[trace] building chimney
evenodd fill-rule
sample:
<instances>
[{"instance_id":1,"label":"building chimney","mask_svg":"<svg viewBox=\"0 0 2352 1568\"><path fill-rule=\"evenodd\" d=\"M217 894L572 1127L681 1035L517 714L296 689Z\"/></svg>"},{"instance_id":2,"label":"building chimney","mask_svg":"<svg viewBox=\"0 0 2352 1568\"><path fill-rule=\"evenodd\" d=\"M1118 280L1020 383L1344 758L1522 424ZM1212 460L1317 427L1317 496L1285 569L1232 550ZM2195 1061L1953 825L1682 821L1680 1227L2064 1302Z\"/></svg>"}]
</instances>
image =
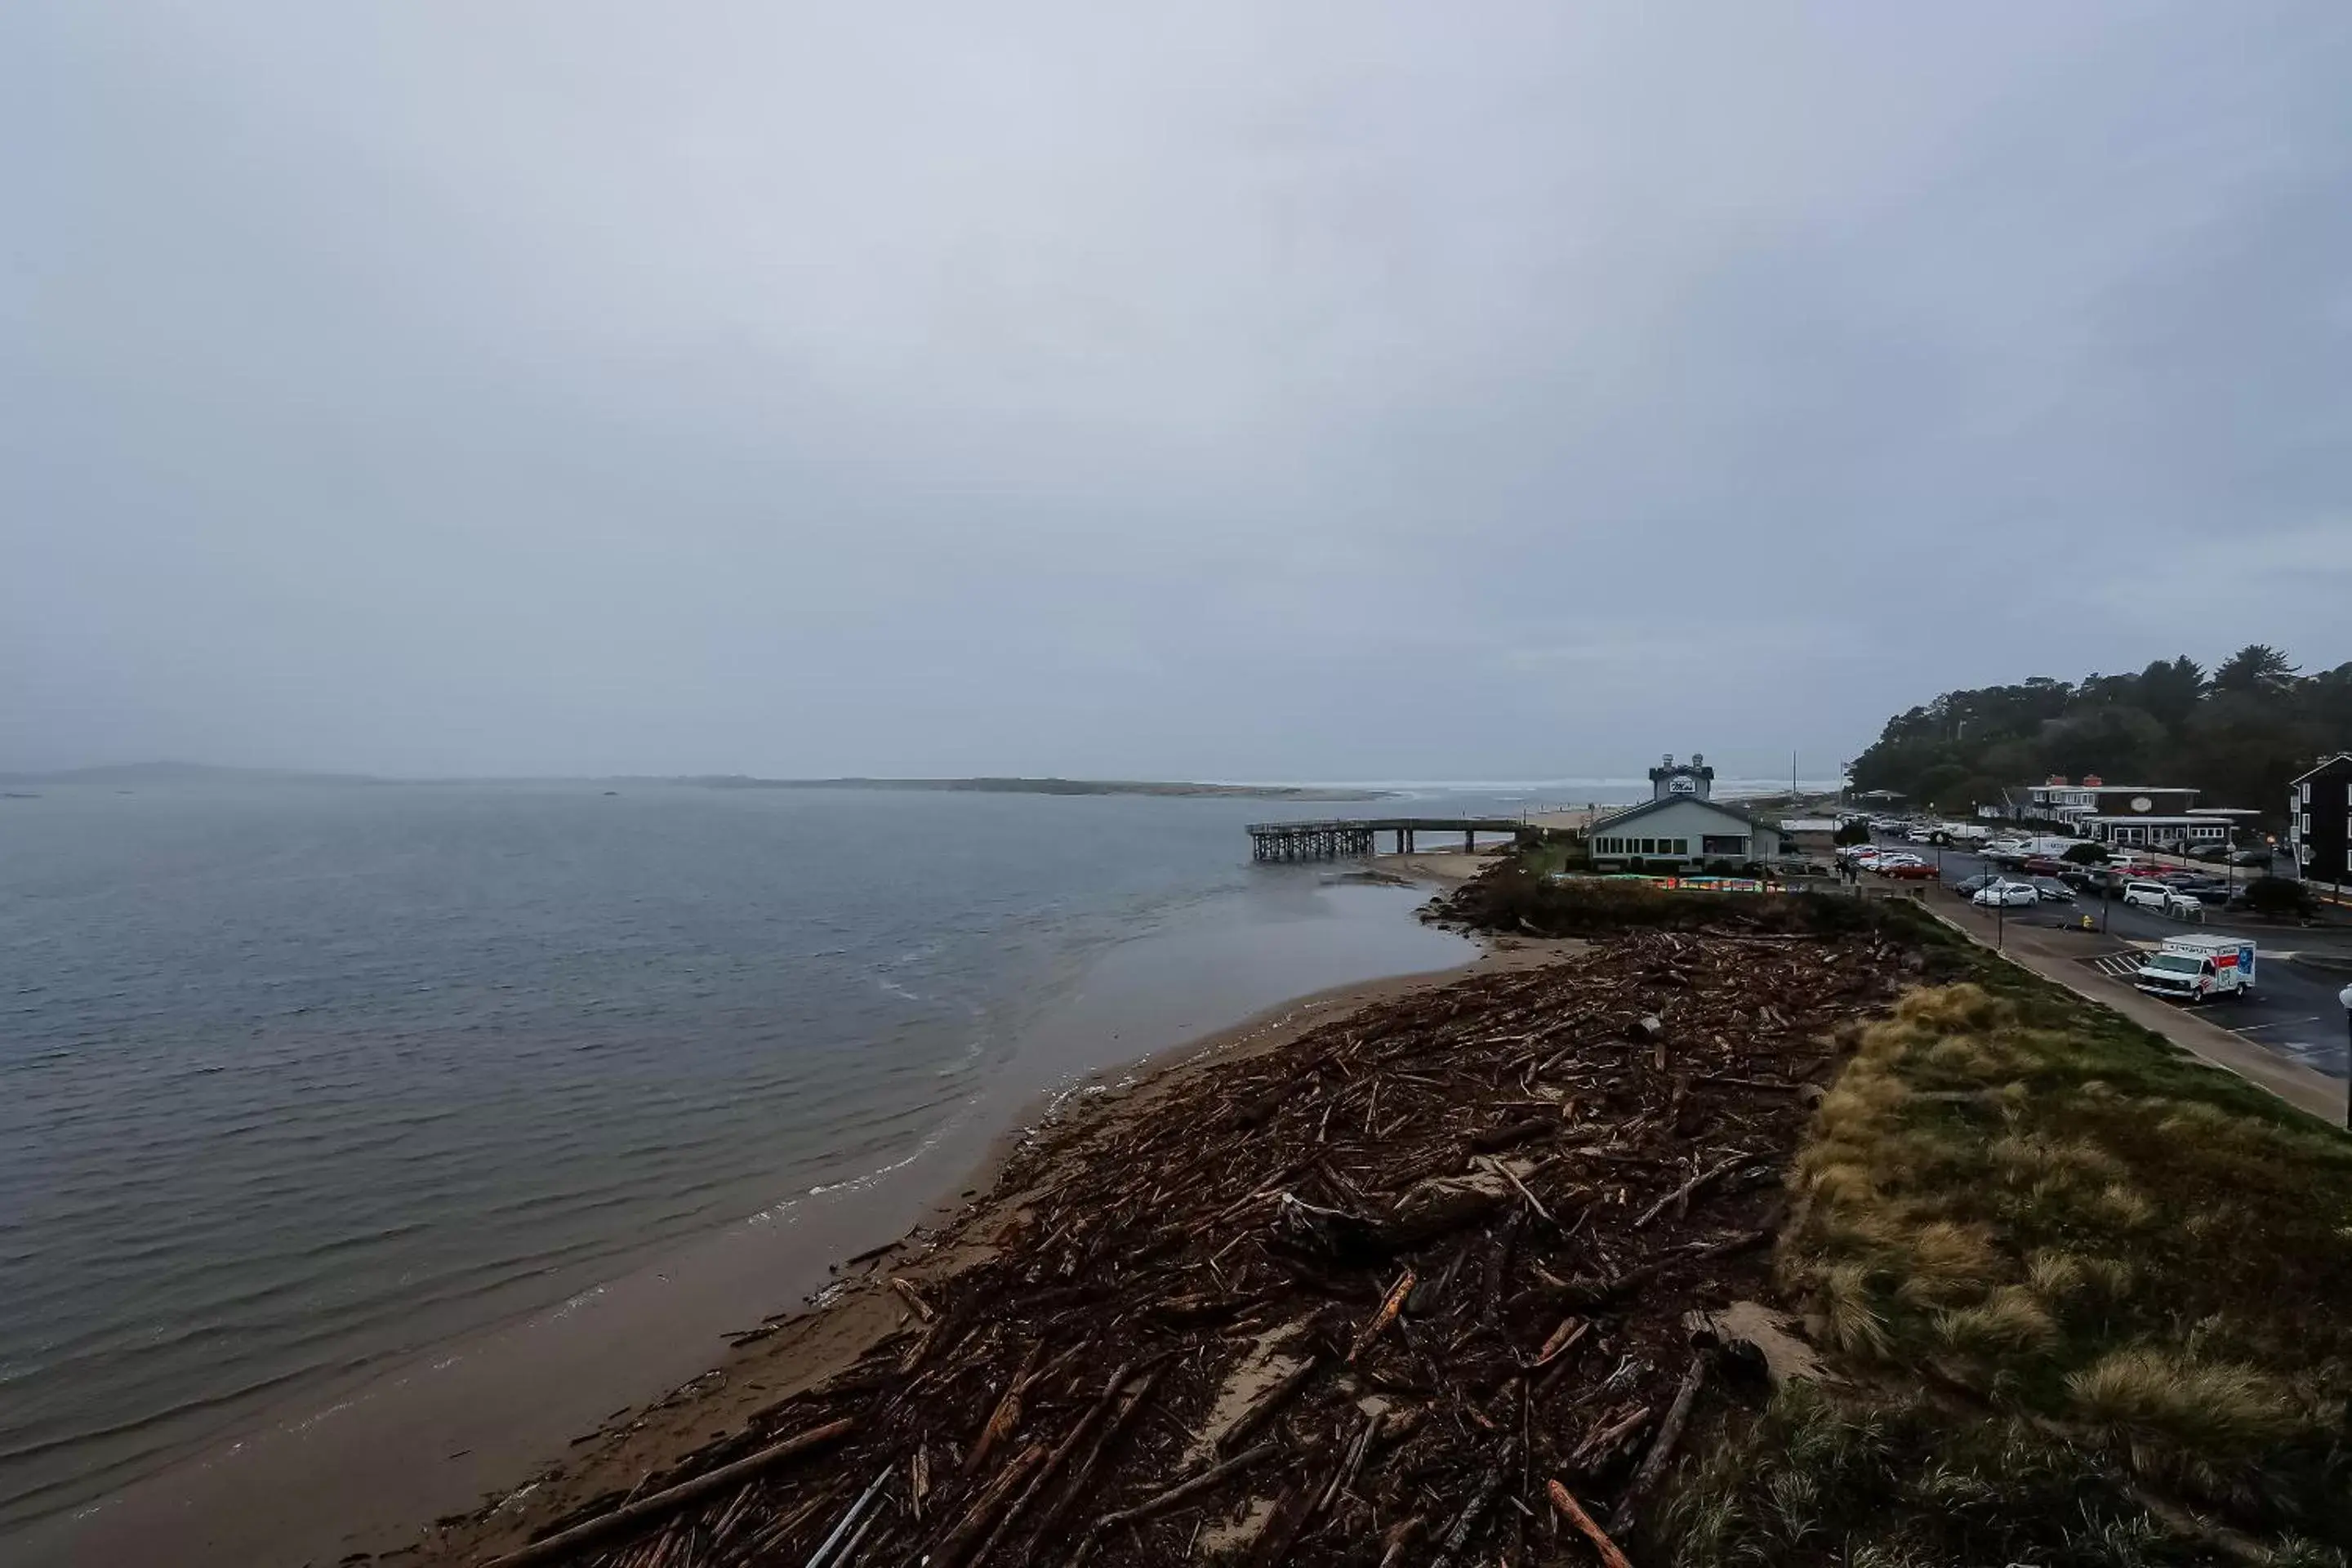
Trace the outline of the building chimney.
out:
<instances>
[{"instance_id":1,"label":"building chimney","mask_svg":"<svg viewBox=\"0 0 2352 1568\"><path fill-rule=\"evenodd\" d=\"M2045 778L2045 787L2064 787L2068 785L2069 780L2065 775L2051 774Z\"/></svg>"},{"instance_id":2,"label":"building chimney","mask_svg":"<svg viewBox=\"0 0 2352 1568\"><path fill-rule=\"evenodd\" d=\"M2103 780L2098 774L2087 773L2083 778L2083 787L2095 789L2103 787Z\"/></svg>"}]
</instances>

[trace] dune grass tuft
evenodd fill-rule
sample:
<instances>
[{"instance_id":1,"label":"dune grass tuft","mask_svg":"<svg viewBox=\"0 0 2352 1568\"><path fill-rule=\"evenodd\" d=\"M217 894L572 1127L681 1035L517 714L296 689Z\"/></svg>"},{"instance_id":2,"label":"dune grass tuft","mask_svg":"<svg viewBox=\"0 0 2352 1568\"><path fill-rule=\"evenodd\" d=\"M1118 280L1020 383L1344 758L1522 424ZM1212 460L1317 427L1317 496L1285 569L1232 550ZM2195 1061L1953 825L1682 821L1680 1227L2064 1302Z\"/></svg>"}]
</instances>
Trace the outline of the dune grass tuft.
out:
<instances>
[{"instance_id":1,"label":"dune grass tuft","mask_svg":"<svg viewBox=\"0 0 2352 1568\"><path fill-rule=\"evenodd\" d=\"M1821 1279L1819 1291L1827 1342L1847 1354L1867 1359L1885 1355L1892 1344L1872 1288L1867 1269L1860 1264L1841 1264L1829 1268Z\"/></svg>"},{"instance_id":2,"label":"dune grass tuft","mask_svg":"<svg viewBox=\"0 0 2352 1568\"><path fill-rule=\"evenodd\" d=\"M2005 1352L2034 1352L2048 1349L2058 1338L2058 1326L2032 1291L2020 1285L2000 1286L1977 1305L1940 1312L1935 1322L1939 1335L1953 1349L1969 1353L1990 1355Z\"/></svg>"},{"instance_id":3,"label":"dune grass tuft","mask_svg":"<svg viewBox=\"0 0 2352 1568\"><path fill-rule=\"evenodd\" d=\"M2286 1384L2244 1365L2198 1362L2156 1345L2139 1345L2114 1352L2065 1379L2076 1415L2127 1445L2160 1443L2187 1452L2247 1456L2294 1433L2301 1417Z\"/></svg>"}]
</instances>

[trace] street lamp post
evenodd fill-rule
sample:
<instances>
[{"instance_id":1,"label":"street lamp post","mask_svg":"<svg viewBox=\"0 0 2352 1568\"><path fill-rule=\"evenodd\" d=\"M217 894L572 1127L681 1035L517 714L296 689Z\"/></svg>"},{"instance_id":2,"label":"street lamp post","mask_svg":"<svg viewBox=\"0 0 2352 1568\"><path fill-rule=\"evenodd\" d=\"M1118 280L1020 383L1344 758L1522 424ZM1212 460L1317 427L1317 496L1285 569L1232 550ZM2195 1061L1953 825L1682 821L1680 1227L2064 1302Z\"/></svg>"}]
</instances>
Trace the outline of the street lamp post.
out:
<instances>
[{"instance_id":1,"label":"street lamp post","mask_svg":"<svg viewBox=\"0 0 2352 1568\"><path fill-rule=\"evenodd\" d=\"M2347 1029L2347 1050L2352 1050L2352 984L2347 984L2338 993L2338 999L2346 1010ZM2352 1129L2352 1076L2347 1076L2347 1129ZM2347 1065L2352 1068L2352 1058L2348 1058Z\"/></svg>"}]
</instances>

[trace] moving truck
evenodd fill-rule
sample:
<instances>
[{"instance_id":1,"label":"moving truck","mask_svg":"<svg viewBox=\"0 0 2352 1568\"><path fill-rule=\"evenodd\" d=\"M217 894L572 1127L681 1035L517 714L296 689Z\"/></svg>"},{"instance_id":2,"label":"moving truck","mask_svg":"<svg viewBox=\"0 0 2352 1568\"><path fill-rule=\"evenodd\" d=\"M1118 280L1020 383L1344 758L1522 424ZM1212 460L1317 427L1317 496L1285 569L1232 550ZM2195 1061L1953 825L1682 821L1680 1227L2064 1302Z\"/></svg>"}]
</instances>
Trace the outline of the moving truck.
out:
<instances>
[{"instance_id":1,"label":"moving truck","mask_svg":"<svg viewBox=\"0 0 2352 1568\"><path fill-rule=\"evenodd\" d=\"M2224 936L2183 936L2165 939L2159 951L2144 958L2135 978L2137 988L2149 994L2193 1005L2218 997L2242 999L2255 987L2256 945L2252 941Z\"/></svg>"}]
</instances>

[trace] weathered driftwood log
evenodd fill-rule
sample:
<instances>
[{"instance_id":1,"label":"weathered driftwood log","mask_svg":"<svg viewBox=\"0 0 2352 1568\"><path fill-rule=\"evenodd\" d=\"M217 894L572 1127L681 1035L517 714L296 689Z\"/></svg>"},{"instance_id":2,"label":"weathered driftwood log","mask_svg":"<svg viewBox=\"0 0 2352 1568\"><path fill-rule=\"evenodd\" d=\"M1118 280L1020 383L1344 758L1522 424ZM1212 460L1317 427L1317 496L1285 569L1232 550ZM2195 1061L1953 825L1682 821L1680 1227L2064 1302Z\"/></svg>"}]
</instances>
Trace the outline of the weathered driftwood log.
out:
<instances>
[{"instance_id":1,"label":"weathered driftwood log","mask_svg":"<svg viewBox=\"0 0 2352 1568\"><path fill-rule=\"evenodd\" d=\"M1243 1448L1277 1413L1311 1381L1319 1369L1319 1358L1311 1355L1283 1375L1263 1396L1239 1416L1216 1442L1217 1452L1229 1454Z\"/></svg>"},{"instance_id":2,"label":"weathered driftwood log","mask_svg":"<svg viewBox=\"0 0 2352 1568\"><path fill-rule=\"evenodd\" d=\"M1006 1498L1018 1489L1048 1452L1043 1441L1033 1443L1012 1458L980 1491L954 1527L928 1557L932 1568L954 1568L990 1529Z\"/></svg>"},{"instance_id":3,"label":"weathered driftwood log","mask_svg":"<svg viewBox=\"0 0 2352 1568\"><path fill-rule=\"evenodd\" d=\"M1683 1433L1712 1362L1712 1351L1703 1349L1696 1352L1679 1387L1675 1399L1648 1451L1620 1500L1612 1521L1612 1530L1621 1534L1629 1531L1643 1498L1657 1480Z\"/></svg>"},{"instance_id":4,"label":"weathered driftwood log","mask_svg":"<svg viewBox=\"0 0 2352 1568\"><path fill-rule=\"evenodd\" d=\"M1547 1493L1555 1507L1592 1544L1604 1568L1632 1568L1630 1562L1617 1545L1559 1479L1548 1480Z\"/></svg>"},{"instance_id":5,"label":"weathered driftwood log","mask_svg":"<svg viewBox=\"0 0 2352 1568\"><path fill-rule=\"evenodd\" d=\"M1133 1506L1104 1515L1097 1521L1092 1532L1097 1534L1124 1524L1148 1518L1213 1488L1280 1452L1282 1445L1269 1440L1242 1452Z\"/></svg>"},{"instance_id":6,"label":"weathered driftwood log","mask_svg":"<svg viewBox=\"0 0 2352 1568\"><path fill-rule=\"evenodd\" d=\"M527 1568L530 1564L555 1561L586 1544L713 1494L778 1464L840 1438L856 1425L853 1417L843 1417L793 1436L733 1463L646 1497L492 1560L485 1568Z\"/></svg>"},{"instance_id":7,"label":"weathered driftwood log","mask_svg":"<svg viewBox=\"0 0 2352 1568\"><path fill-rule=\"evenodd\" d=\"M1512 1463L1512 1446L1507 1444L1500 1457L1486 1470L1472 1496L1440 1542L1440 1550L1432 1563L1432 1568L1446 1568L1461 1554L1500 1489L1504 1477Z\"/></svg>"}]
</instances>

